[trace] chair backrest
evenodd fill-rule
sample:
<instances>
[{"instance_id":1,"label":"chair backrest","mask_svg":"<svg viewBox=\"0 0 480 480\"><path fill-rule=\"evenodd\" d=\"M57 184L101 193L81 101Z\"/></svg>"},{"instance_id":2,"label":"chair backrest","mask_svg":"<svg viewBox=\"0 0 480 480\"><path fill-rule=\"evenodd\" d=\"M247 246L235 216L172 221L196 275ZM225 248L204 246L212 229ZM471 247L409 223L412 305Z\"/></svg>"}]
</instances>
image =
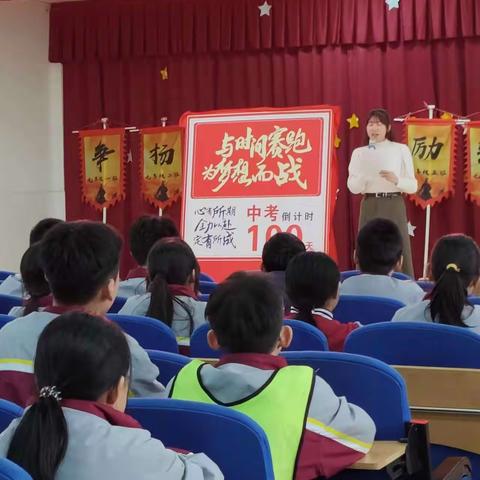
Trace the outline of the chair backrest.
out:
<instances>
[{"instance_id":1,"label":"chair backrest","mask_svg":"<svg viewBox=\"0 0 480 480\"><path fill-rule=\"evenodd\" d=\"M187 364L191 361L191 358L178 354L169 352L153 350L147 350L150 359L159 369L160 374L158 379L163 385L167 385L170 380Z\"/></svg>"},{"instance_id":2,"label":"chair backrest","mask_svg":"<svg viewBox=\"0 0 480 480\"><path fill-rule=\"evenodd\" d=\"M198 296L199 301L206 302L208 302L209 296L209 294L203 294L203 293Z\"/></svg>"},{"instance_id":3,"label":"chair backrest","mask_svg":"<svg viewBox=\"0 0 480 480\"><path fill-rule=\"evenodd\" d=\"M313 326L304 322L297 320L284 320L284 324L290 326L293 331L293 340L289 347L286 351L301 351L305 350L322 351L328 351L328 341L324 334L319 330ZM207 334L210 328L207 322L194 330L190 340L190 355L194 358L218 358L222 355L220 350L214 350L209 347L207 340Z\"/></svg>"},{"instance_id":4,"label":"chair backrest","mask_svg":"<svg viewBox=\"0 0 480 480\"><path fill-rule=\"evenodd\" d=\"M389 322L392 318L397 310L405 306L405 304L399 301L393 299L380 297L357 295L341 295L339 302L333 313L335 319L343 323L358 321L364 325L382 322Z\"/></svg>"},{"instance_id":5,"label":"chair backrest","mask_svg":"<svg viewBox=\"0 0 480 480\"><path fill-rule=\"evenodd\" d=\"M5 458L0 458L0 480L32 480L32 477L23 469L19 466L9 460Z\"/></svg>"},{"instance_id":6,"label":"chair backrest","mask_svg":"<svg viewBox=\"0 0 480 480\"><path fill-rule=\"evenodd\" d=\"M203 294L211 294L216 289L217 285L217 283L210 281L204 281L200 280L199 285L200 292Z\"/></svg>"},{"instance_id":7,"label":"chair backrest","mask_svg":"<svg viewBox=\"0 0 480 480\"><path fill-rule=\"evenodd\" d=\"M317 328L307 323L297 320L293 320L285 319L284 324L291 327L293 331L293 338L291 344L286 351L302 351L306 350L315 351L328 351L328 341L325 335Z\"/></svg>"},{"instance_id":8,"label":"chair backrest","mask_svg":"<svg viewBox=\"0 0 480 480\"><path fill-rule=\"evenodd\" d=\"M8 314L11 309L16 306L22 306L23 302L23 300L21 297L17 297L9 295L0 294L0 314Z\"/></svg>"},{"instance_id":9,"label":"chair backrest","mask_svg":"<svg viewBox=\"0 0 480 480\"><path fill-rule=\"evenodd\" d=\"M3 432L9 425L13 420L23 415L23 409L19 406L9 401L0 398L0 432Z\"/></svg>"},{"instance_id":10,"label":"chair backrest","mask_svg":"<svg viewBox=\"0 0 480 480\"><path fill-rule=\"evenodd\" d=\"M426 280L417 280L416 282L422 289L423 290L428 293L429 292L433 289L434 285L434 282Z\"/></svg>"},{"instance_id":11,"label":"chair backrest","mask_svg":"<svg viewBox=\"0 0 480 480\"><path fill-rule=\"evenodd\" d=\"M203 452L216 462L227 480L237 480L254 479L269 480L274 479L271 457L268 441L264 432L259 425L247 416L224 406L168 399L131 399L128 404L127 411L167 447L176 447L195 452Z\"/></svg>"},{"instance_id":12,"label":"chair backrest","mask_svg":"<svg viewBox=\"0 0 480 480\"><path fill-rule=\"evenodd\" d=\"M469 301L474 305L480 305L480 296L471 296L470 298L469 296Z\"/></svg>"},{"instance_id":13,"label":"chair backrest","mask_svg":"<svg viewBox=\"0 0 480 480\"><path fill-rule=\"evenodd\" d=\"M353 276L360 275L362 271L358 270L350 270L341 272L340 271L341 281L342 282L348 278ZM401 272L394 272L393 271L392 276L400 280L411 280L410 276Z\"/></svg>"},{"instance_id":14,"label":"chair backrest","mask_svg":"<svg viewBox=\"0 0 480 480\"><path fill-rule=\"evenodd\" d=\"M201 272L199 277L199 281L204 281L211 282L215 283L215 282L214 278L207 274L208 273Z\"/></svg>"},{"instance_id":15,"label":"chair backrest","mask_svg":"<svg viewBox=\"0 0 480 480\"><path fill-rule=\"evenodd\" d=\"M210 325L207 323L205 323L195 329L192 334L190 340L190 356L193 358L219 358L221 353L220 351L211 349L208 344L207 339L207 334L210 329Z\"/></svg>"},{"instance_id":16,"label":"chair backrest","mask_svg":"<svg viewBox=\"0 0 480 480\"><path fill-rule=\"evenodd\" d=\"M374 357L392 365L406 365L480 369L480 336L467 328L432 323L410 322L391 322L365 326L350 333L346 340L345 351Z\"/></svg>"},{"instance_id":17,"label":"chair backrest","mask_svg":"<svg viewBox=\"0 0 480 480\"><path fill-rule=\"evenodd\" d=\"M286 352L282 354L291 365L307 365L312 367L320 377L327 382L338 396L345 396L348 401L363 408L374 420L377 430L376 440L398 440L405 436L405 422L410 421L410 414L405 383L400 374L391 367L378 360L364 356L335 352Z\"/></svg>"},{"instance_id":18,"label":"chair backrest","mask_svg":"<svg viewBox=\"0 0 480 480\"><path fill-rule=\"evenodd\" d=\"M126 303L127 299L126 297L121 297L117 296L114 301L108 313L117 314L119 311L124 305Z\"/></svg>"},{"instance_id":19,"label":"chair backrest","mask_svg":"<svg viewBox=\"0 0 480 480\"><path fill-rule=\"evenodd\" d=\"M12 275L16 275L15 274L14 272L0 270L0 284L4 280Z\"/></svg>"},{"instance_id":20,"label":"chair backrest","mask_svg":"<svg viewBox=\"0 0 480 480\"><path fill-rule=\"evenodd\" d=\"M141 346L145 349L157 350L178 353L178 347L175 335L170 328L159 320L148 317L142 316L112 314L108 314L108 318L115 322L129 335L136 339Z\"/></svg>"},{"instance_id":21,"label":"chair backrest","mask_svg":"<svg viewBox=\"0 0 480 480\"><path fill-rule=\"evenodd\" d=\"M5 325L11 321L15 319L15 317L10 315L2 314L0 314L0 329Z\"/></svg>"}]
</instances>

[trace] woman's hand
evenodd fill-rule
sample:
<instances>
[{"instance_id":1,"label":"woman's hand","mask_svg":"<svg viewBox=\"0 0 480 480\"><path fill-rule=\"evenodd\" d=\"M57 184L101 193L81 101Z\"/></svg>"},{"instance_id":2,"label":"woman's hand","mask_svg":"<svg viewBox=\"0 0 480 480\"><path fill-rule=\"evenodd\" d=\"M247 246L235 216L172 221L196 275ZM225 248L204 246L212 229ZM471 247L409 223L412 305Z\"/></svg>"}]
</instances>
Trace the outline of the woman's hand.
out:
<instances>
[{"instance_id":1,"label":"woman's hand","mask_svg":"<svg viewBox=\"0 0 480 480\"><path fill-rule=\"evenodd\" d=\"M397 186L399 180L397 176L391 171L385 170L381 170L379 173L381 177Z\"/></svg>"}]
</instances>

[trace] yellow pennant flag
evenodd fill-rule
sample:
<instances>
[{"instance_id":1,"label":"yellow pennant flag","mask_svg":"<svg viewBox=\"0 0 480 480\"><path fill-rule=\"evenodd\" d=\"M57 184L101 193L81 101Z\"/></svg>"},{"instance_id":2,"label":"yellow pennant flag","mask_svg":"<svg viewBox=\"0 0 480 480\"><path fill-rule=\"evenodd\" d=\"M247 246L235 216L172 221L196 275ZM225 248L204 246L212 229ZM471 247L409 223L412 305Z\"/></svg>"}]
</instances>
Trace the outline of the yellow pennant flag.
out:
<instances>
[{"instance_id":1,"label":"yellow pennant flag","mask_svg":"<svg viewBox=\"0 0 480 480\"><path fill-rule=\"evenodd\" d=\"M183 128L176 126L141 129L141 157L140 168L142 194L145 200L160 209L170 206L181 197L183 179L182 174L183 144Z\"/></svg>"},{"instance_id":2,"label":"yellow pennant flag","mask_svg":"<svg viewBox=\"0 0 480 480\"><path fill-rule=\"evenodd\" d=\"M79 132L81 156L81 180L83 201L99 210L113 206L125 197L124 175L125 133L124 129L106 129L102 130L87 130Z\"/></svg>"}]
</instances>

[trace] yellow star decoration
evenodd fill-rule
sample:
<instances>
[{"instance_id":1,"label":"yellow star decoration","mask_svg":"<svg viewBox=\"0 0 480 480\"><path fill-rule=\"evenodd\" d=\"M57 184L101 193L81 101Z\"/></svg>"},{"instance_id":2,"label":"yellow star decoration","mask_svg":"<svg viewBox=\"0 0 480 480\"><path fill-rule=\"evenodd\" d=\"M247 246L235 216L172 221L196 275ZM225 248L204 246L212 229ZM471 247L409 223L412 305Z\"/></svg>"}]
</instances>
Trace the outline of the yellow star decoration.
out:
<instances>
[{"instance_id":1,"label":"yellow star decoration","mask_svg":"<svg viewBox=\"0 0 480 480\"><path fill-rule=\"evenodd\" d=\"M337 134L334 141L335 148L339 149L338 148L340 147L342 141L341 139Z\"/></svg>"},{"instance_id":2,"label":"yellow star decoration","mask_svg":"<svg viewBox=\"0 0 480 480\"><path fill-rule=\"evenodd\" d=\"M440 118L444 120L449 120L453 118L453 115L452 114L448 112L444 112L441 116Z\"/></svg>"},{"instance_id":3,"label":"yellow star decoration","mask_svg":"<svg viewBox=\"0 0 480 480\"><path fill-rule=\"evenodd\" d=\"M347 118L347 122L349 123L349 128L351 129L355 128L359 128L359 117L354 113L350 116L352 117Z\"/></svg>"},{"instance_id":4,"label":"yellow star decoration","mask_svg":"<svg viewBox=\"0 0 480 480\"><path fill-rule=\"evenodd\" d=\"M168 80L168 68L166 65L164 68L160 70L161 76L163 81L164 80Z\"/></svg>"}]
</instances>

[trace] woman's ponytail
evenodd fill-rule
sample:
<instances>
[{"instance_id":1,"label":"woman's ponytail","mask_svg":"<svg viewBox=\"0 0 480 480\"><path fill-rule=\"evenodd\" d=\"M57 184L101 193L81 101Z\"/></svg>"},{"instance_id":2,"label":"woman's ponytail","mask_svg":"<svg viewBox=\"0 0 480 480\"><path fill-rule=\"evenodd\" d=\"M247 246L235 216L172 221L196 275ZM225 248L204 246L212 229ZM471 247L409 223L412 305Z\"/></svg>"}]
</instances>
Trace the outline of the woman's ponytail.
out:
<instances>
[{"instance_id":1,"label":"woman's ponytail","mask_svg":"<svg viewBox=\"0 0 480 480\"><path fill-rule=\"evenodd\" d=\"M25 413L16 429L11 441L6 457L26 470L34 480L54 480L56 472L65 455L68 443L68 433L66 421L60 403L60 399L56 394L55 387L44 387L41 391L39 400L29 408Z\"/></svg>"}]
</instances>

